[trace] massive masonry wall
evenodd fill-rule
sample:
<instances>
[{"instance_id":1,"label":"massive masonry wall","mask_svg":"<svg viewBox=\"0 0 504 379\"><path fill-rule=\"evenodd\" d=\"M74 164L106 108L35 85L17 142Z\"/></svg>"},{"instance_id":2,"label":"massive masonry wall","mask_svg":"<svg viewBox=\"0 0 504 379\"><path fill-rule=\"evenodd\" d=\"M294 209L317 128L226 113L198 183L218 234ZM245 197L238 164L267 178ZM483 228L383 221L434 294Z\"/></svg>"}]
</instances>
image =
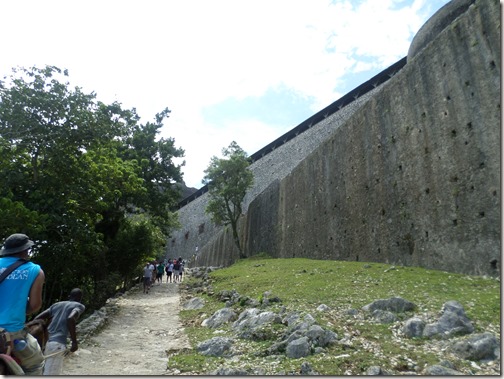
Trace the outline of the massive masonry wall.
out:
<instances>
[{"instance_id":1,"label":"massive masonry wall","mask_svg":"<svg viewBox=\"0 0 504 379\"><path fill-rule=\"evenodd\" d=\"M269 155L254 163L252 168L260 183L247 196L246 214L241 224L246 255L252 255L264 251L275 257L309 257L320 259L370 261L423 267L470 274L499 274L501 246L500 126L500 3L496 0L478 0L414 54L409 55L407 65L387 82L362 98L344 113L337 112L282 147L276 155ZM178 210L183 228L168 247L168 254L191 257L198 245L198 265L229 265L237 256L229 231L215 228L204 215L205 195ZM303 149L297 160L289 155Z\"/></svg>"}]
</instances>

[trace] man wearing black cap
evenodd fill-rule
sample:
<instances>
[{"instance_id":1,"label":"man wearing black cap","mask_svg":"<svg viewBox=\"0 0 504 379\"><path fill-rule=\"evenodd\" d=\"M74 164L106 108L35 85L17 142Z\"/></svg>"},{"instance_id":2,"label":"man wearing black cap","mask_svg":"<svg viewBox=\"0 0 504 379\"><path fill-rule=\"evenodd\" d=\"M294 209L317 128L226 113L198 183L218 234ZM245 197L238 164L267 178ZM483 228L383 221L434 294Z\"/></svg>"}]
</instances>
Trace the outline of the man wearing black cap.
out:
<instances>
[{"instance_id":1,"label":"man wearing black cap","mask_svg":"<svg viewBox=\"0 0 504 379\"><path fill-rule=\"evenodd\" d=\"M44 273L40 266L29 261L29 249L35 244L24 234L17 233L10 236L4 241L3 247L0 251L0 275L11 265L20 259L25 261L10 273L0 284L0 327L10 334L11 340L16 341L26 341L26 346L22 353L17 351L15 345L13 354L18 359L26 375L42 375L44 360L41 349L36 339L25 329L26 316L40 310L42 303L42 290L45 279Z\"/></svg>"}]
</instances>

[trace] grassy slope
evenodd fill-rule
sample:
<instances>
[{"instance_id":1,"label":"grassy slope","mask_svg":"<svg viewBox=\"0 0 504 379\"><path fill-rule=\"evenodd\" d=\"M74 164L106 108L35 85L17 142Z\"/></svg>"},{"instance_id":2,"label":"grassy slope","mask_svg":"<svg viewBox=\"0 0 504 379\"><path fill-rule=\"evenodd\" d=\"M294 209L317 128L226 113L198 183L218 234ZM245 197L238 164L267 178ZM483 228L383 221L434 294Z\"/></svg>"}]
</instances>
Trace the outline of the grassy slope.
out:
<instances>
[{"instance_id":1,"label":"grassy slope","mask_svg":"<svg viewBox=\"0 0 504 379\"><path fill-rule=\"evenodd\" d=\"M446 355L435 341L420 339L406 339L399 334L400 323L386 325L373 323L360 313L359 317L349 316L345 312L350 309L357 309L378 299L401 297L414 303L419 307L414 313L401 315L405 319L417 314L431 323L437 318L443 304L451 299L460 302L478 332L489 331L500 336L500 282L494 279L450 273L413 267L397 267L376 263L297 259L272 259L263 256L242 260L230 267L215 271L211 274L213 293L234 289L241 295L259 300L265 291L270 291L272 296L277 296L282 300L282 304L270 306L267 310L278 311L284 306L288 311L299 311L312 314L321 326L335 331L341 337L347 336L352 342L348 344L337 344L329 348L326 353L295 360L278 356L265 358L261 354L280 332L273 327L271 331L272 340L259 342L238 341L234 348L243 353L232 365L223 358L207 358L190 350L169 358L169 366L175 367L183 373L205 373L224 365L232 367L263 367L267 374L297 372L302 362L307 361L322 375L362 375L368 367L375 365L397 372L412 371L414 366L424 368L445 358L455 363L458 369L467 372L470 368L470 362L457 361L455 357ZM225 305L214 297L203 294L190 294L206 299L206 306L201 310L181 311L181 317L193 346L200 342L215 336L214 331L200 326L202 320ZM323 303L331 308L331 312L317 312L316 307ZM222 335L232 336L229 326L221 327ZM245 308L234 305L238 313Z\"/></svg>"}]
</instances>

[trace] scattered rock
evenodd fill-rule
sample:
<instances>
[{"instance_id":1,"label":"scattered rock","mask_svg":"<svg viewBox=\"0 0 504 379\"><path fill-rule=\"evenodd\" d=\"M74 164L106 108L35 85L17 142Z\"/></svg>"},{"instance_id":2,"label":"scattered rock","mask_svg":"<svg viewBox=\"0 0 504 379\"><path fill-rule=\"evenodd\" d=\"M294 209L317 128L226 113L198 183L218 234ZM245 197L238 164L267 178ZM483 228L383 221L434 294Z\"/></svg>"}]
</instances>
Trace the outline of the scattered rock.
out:
<instances>
[{"instance_id":1,"label":"scattered rock","mask_svg":"<svg viewBox=\"0 0 504 379\"><path fill-rule=\"evenodd\" d=\"M391 374L387 371L378 366L370 366L366 372L366 375L372 376L370 375L377 376L390 376Z\"/></svg>"},{"instance_id":2,"label":"scattered rock","mask_svg":"<svg viewBox=\"0 0 504 379\"><path fill-rule=\"evenodd\" d=\"M491 333L486 333L476 334L464 339L457 341L452 345L451 350L452 352L463 359L475 361L486 360L494 360L500 356L500 343L496 337Z\"/></svg>"},{"instance_id":3,"label":"scattered rock","mask_svg":"<svg viewBox=\"0 0 504 379\"><path fill-rule=\"evenodd\" d=\"M377 322L387 324L395 322L399 320L397 316L393 313L392 312L379 309L377 309L373 311L372 316Z\"/></svg>"},{"instance_id":4,"label":"scattered rock","mask_svg":"<svg viewBox=\"0 0 504 379\"><path fill-rule=\"evenodd\" d=\"M304 376L311 375L320 375L318 372L314 371L310 364L307 362L303 362L301 366L300 375Z\"/></svg>"},{"instance_id":5,"label":"scattered rock","mask_svg":"<svg viewBox=\"0 0 504 379\"><path fill-rule=\"evenodd\" d=\"M388 311L396 313L403 313L408 311L412 311L416 308L415 304L404 299L399 297L393 297L388 299L380 299L362 307L362 310L369 312L373 312L375 310L379 310Z\"/></svg>"},{"instance_id":6,"label":"scattered rock","mask_svg":"<svg viewBox=\"0 0 504 379\"><path fill-rule=\"evenodd\" d=\"M197 349L202 355L219 357L224 355L224 354L229 352L233 343L233 339L222 337L214 337L197 345Z\"/></svg>"},{"instance_id":7,"label":"scattered rock","mask_svg":"<svg viewBox=\"0 0 504 379\"><path fill-rule=\"evenodd\" d=\"M463 307L456 301L450 301L445 303L442 310L442 314L438 322L426 325L423 331L423 336L428 338L437 337L444 339L450 338L456 335L469 334L474 331L474 327L466 315Z\"/></svg>"},{"instance_id":8,"label":"scattered rock","mask_svg":"<svg viewBox=\"0 0 504 379\"><path fill-rule=\"evenodd\" d=\"M460 375L464 375L464 374L451 368L446 367L441 365L432 365L434 366L430 366L425 369L425 375L436 376L443 376Z\"/></svg>"},{"instance_id":9,"label":"scattered rock","mask_svg":"<svg viewBox=\"0 0 504 379\"><path fill-rule=\"evenodd\" d=\"M423 331L425 327L426 323L421 319L417 317L413 317L415 318L411 318L406 321L403 327L403 333L404 333L406 337L413 338L417 337L418 338L423 336Z\"/></svg>"},{"instance_id":10,"label":"scattered rock","mask_svg":"<svg viewBox=\"0 0 504 379\"><path fill-rule=\"evenodd\" d=\"M205 327L214 328L220 327L222 325L228 322L235 320L237 316L234 310L230 308L222 308L216 312L209 318L204 320L201 325Z\"/></svg>"},{"instance_id":11,"label":"scattered rock","mask_svg":"<svg viewBox=\"0 0 504 379\"><path fill-rule=\"evenodd\" d=\"M289 358L301 358L310 355L311 351L309 341L307 337L301 337L287 344L286 351L286 356Z\"/></svg>"},{"instance_id":12,"label":"scattered rock","mask_svg":"<svg viewBox=\"0 0 504 379\"><path fill-rule=\"evenodd\" d=\"M196 297L195 297L186 302L183 306L184 309L189 310L201 309L204 305L205 303L203 299Z\"/></svg>"},{"instance_id":13,"label":"scattered rock","mask_svg":"<svg viewBox=\"0 0 504 379\"><path fill-rule=\"evenodd\" d=\"M318 306L316 310L320 312L326 312L330 310L330 309L327 305L323 304L322 304Z\"/></svg>"}]
</instances>

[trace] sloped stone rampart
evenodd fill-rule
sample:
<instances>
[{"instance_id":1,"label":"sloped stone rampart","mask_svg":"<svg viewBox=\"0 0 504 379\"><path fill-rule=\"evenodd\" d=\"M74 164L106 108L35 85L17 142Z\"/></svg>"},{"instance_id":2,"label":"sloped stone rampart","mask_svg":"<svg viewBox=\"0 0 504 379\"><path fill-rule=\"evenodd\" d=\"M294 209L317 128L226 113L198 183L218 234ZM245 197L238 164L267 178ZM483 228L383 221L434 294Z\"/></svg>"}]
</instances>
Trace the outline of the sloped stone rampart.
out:
<instances>
[{"instance_id":1,"label":"sloped stone rampart","mask_svg":"<svg viewBox=\"0 0 504 379\"><path fill-rule=\"evenodd\" d=\"M478 275L499 275L501 243L500 128L501 118L500 3L496 0L477 0L416 53L402 70L343 114L336 113L271 154L251 165L258 183L246 198L246 214L240 225L247 256L264 251L275 257L309 257L320 259L371 261L429 268ZM199 246L198 265L227 265L237 259L230 232L213 226L204 212L203 196L179 211L184 229L198 230L196 226L204 224L204 233L190 232L187 239L174 242L171 248L189 258Z\"/></svg>"}]
</instances>

